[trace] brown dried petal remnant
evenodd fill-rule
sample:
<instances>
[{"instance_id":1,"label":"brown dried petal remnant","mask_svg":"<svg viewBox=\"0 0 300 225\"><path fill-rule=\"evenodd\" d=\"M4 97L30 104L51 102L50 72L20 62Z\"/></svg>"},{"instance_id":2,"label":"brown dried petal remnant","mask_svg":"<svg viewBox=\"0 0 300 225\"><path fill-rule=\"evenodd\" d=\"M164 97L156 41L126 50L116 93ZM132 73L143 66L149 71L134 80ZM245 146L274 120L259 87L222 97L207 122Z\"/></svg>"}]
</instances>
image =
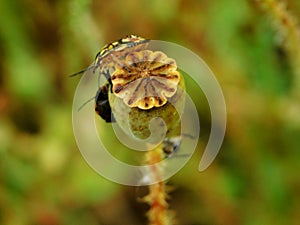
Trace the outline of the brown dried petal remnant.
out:
<instances>
[{"instance_id":1,"label":"brown dried petal remnant","mask_svg":"<svg viewBox=\"0 0 300 225\"><path fill-rule=\"evenodd\" d=\"M130 107L137 107L146 110L155 107L161 107L166 103L168 98L172 97L176 92L180 77L175 60L167 57L163 52L157 51L143 50L145 51L133 52L128 54L125 59L125 64L121 66L117 64L117 67L111 78L113 86L113 91L116 96L123 99L124 103Z\"/></svg>"}]
</instances>

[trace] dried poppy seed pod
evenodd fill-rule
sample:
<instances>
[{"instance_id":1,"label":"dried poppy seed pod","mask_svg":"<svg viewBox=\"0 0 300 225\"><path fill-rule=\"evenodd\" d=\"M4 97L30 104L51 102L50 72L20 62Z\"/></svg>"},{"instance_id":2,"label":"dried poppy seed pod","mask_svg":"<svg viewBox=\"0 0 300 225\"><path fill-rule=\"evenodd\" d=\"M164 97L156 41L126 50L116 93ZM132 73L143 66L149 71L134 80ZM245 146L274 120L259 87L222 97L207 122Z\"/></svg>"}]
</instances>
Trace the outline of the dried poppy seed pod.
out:
<instances>
[{"instance_id":1,"label":"dried poppy seed pod","mask_svg":"<svg viewBox=\"0 0 300 225\"><path fill-rule=\"evenodd\" d=\"M117 66L116 71L112 74L111 78L113 86L113 91L116 96L123 99L124 103L130 107L136 107L147 110L153 107L160 107L167 103L167 98L173 97L177 89L177 86L180 80L180 75L177 70L177 66L175 60L169 58L163 53L158 51L154 52L146 49L145 51L135 52L128 54L125 60L125 64L121 67Z\"/></svg>"},{"instance_id":2,"label":"dried poppy seed pod","mask_svg":"<svg viewBox=\"0 0 300 225\"><path fill-rule=\"evenodd\" d=\"M163 119L167 128L167 137L176 136L180 135L181 128L180 123L180 116L183 110L185 97L184 86L184 81L177 70L177 66L175 60L169 58L163 53L159 51L155 52L148 50L137 52L133 52L127 55L126 59L122 67L117 66L115 71L111 76L113 93L109 93L109 100L112 111L117 122L124 131L128 133L128 129L137 137L141 139L147 138L151 133L149 129L149 124L152 119L158 117ZM155 130L160 131L161 127L156 127ZM161 122L158 126L164 126Z\"/></svg>"}]
</instances>

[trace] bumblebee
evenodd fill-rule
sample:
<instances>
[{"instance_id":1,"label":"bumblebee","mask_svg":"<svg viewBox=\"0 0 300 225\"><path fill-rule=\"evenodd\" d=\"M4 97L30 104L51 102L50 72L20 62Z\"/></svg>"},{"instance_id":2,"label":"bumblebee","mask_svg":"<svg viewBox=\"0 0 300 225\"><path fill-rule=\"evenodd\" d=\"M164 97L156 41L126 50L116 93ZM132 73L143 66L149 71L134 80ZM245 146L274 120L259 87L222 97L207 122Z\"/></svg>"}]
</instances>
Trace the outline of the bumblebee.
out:
<instances>
[{"instance_id":1,"label":"bumblebee","mask_svg":"<svg viewBox=\"0 0 300 225\"><path fill-rule=\"evenodd\" d=\"M107 84L99 88L95 97L95 112L103 119L108 123L115 122L114 116L112 115L112 111L109 102L108 97L108 93L110 89L110 87L109 83L105 83Z\"/></svg>"}]
</instances>

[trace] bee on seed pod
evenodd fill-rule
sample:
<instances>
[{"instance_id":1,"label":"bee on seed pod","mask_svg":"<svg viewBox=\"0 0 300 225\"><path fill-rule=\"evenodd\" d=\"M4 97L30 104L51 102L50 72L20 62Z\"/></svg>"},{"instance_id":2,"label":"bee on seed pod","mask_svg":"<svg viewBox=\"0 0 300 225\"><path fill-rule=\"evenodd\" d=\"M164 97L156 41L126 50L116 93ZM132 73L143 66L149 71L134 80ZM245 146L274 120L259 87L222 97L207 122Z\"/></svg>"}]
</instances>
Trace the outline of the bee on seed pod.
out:
<instances>
[{"instance_id":1,"label":"bee on seed pod","mask_svg":"<svg viewBox=\"0 0 300 225\"><path fill-rule=\"evenodd\" d=\"M175 60L169 57L161 51L153 51L146 48L151 41L135 35L131 35L111 43L103 47L97 55L94 64L88 68L70 76L74 76L92 69L94 73L105 76L107 83L99 88L95 97L95 112L103 119L107 122L117 122L120 127L127 133L132 133L138 138L145 139L151 135L149 128L149 124L152 119L161 118L164 122L158 123L157 131L165 125L167 129L163 142L163 150L168 158L177 149L180 143L181 129L181 124L180 117L183 111L185 100L185 88L183 78L178 70Z\"/></svg>"}]
</instances>

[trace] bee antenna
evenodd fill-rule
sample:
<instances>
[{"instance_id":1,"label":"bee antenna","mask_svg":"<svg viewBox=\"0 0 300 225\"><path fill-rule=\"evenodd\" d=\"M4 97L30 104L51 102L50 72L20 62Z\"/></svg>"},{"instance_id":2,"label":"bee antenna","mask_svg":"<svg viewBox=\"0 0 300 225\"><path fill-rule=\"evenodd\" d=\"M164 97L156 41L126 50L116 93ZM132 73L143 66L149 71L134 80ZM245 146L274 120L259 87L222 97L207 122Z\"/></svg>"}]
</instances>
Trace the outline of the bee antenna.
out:
<instances>
[{"instance_id":1,"label":"bee antenna","mask_svg":"<svg viewBox=\"0 0 300 225\"><path fill-rule=\"evenodd\" d=\"M83 103L78 109L79 112L85 105L86 105L91 101L96 98L95 97L94 95L93 97L92 97Z\"/></svg>"},{"instance_id":2,"label":"bee antenna","mask_svg":"<svg viewBox=\"0 0 300 225\"><path fill-rule=\"evenodd\" d=\"M194 139L196 138L193 136L193 135L185 133L184 133L181 135L187 138Z\"/></svg>"},{"instance_id":3,"label":"bee antenna","mask_svg":"<svg viewBox=\"0 0 300 225\"><path fill-rule=\"evenodd\" d=\"M90 70L95 68L95 66L91 66L87 68L73 74L69 75L69 77L73 77L83 73Z\"/></svg>"}]
</instances>

